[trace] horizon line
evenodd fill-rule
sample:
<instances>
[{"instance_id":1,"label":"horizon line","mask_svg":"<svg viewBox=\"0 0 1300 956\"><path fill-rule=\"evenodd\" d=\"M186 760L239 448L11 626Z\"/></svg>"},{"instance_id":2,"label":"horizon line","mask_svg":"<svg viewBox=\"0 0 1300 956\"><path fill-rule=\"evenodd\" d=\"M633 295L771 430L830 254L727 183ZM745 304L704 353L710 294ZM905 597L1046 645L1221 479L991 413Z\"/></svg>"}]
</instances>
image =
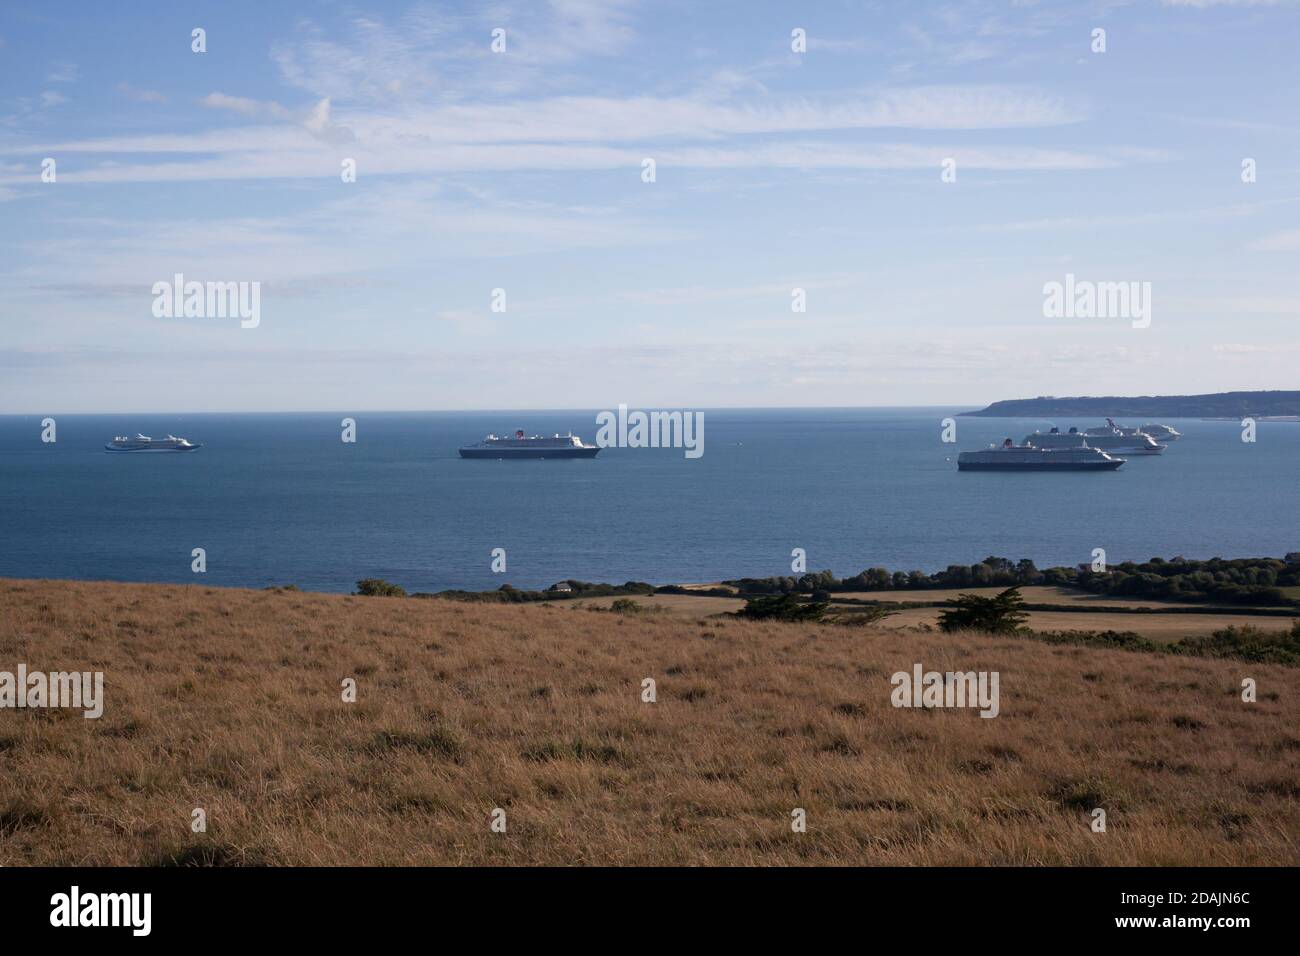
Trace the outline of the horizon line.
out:
<instances>
[{"instance_id":1,"label":"horizon line","mask_svg":"<svg viewBox=\"0 0 1300 956\"><path fill-rule=\"evenodd\" d=\"M201 410L62 411L0 412L0 418L66 415L100 416L119 415L189 415L354 414L532 413L561 412L584 412L607 410L596 406L556 406L528 408L414 408L410 409L390 408L341 408L237 410L233 409ZM629 409L646 409L660 411L752 411L833 410L950 409L983 408L990 404L882 405L783 405L773 406L751 405L665 405L649 403L626 404Z\"/></svg>"}]
</instances>

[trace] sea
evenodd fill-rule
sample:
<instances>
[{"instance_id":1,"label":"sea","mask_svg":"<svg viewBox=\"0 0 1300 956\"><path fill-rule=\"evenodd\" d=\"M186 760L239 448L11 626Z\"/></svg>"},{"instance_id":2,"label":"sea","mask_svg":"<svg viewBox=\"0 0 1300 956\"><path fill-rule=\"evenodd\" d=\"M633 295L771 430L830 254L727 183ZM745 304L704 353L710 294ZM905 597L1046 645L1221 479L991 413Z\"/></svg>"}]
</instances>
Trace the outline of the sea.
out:
<instances>
[{"instance_id":1,"label":"sea","mask_svg":"<svg viewBox=\"0 0 1300 956\"><path fill-rule=\"evenodd\" d=\"M1100 547L1110 563L1179 555L1194 558L1282 555L1300 547L1300 423L1260 422L1254 442L1243 442L1240 422L1168 419L1184 435L1161 456L1137 457L1110 473L958 473L956 455L1049 425L1092 427L1094 419L955 418L955 442L944 442L944 420L963 409L933 408L704 409L704 454L690 459L681 448L607 448L592 460L462 460L456 448L495 434L571 432L594 441L596 410L359 413L55 415L55 442L42 441L44 416L0 416L0 577L163 582L258 588L293 584L306 591L350 592L360 578L383 578L412 591L545 587L564 579L604 582L696 583L791 574L795 549L803 549L807 568L848 576L870 567L929 572L995 555L1050 566L1089 562ZM110 454L105 442L136 433L184 436L203 448L180 454ZM355 419L355 442L342 441L344 417ZM203 549L205 570L195 571L194 549Z\"/></svg>"}]
</instances>

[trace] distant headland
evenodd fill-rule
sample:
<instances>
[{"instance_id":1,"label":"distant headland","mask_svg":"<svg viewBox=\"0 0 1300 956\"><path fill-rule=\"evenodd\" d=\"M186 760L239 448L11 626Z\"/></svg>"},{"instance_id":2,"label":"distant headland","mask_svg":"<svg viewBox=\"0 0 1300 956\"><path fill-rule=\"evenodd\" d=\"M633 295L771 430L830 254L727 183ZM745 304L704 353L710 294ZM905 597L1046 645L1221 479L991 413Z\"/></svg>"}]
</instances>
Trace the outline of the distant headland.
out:
<instances>
[{"instance_id":1,"label":"distant headland","mask_svg":"<svg viewBox=\"0 0 1300 956\"><path fill-rule=\"evenodd\" d=\"M1279 391L1240 391L1181 396L1097 397L1064 397L1042 396L1036 398L996 401L982 410L959 413L966 416L983 417L1111 416L1144 416L1174 418L1223 418L1300 416L1300 391Z\"/></svg>"}]
</instances>

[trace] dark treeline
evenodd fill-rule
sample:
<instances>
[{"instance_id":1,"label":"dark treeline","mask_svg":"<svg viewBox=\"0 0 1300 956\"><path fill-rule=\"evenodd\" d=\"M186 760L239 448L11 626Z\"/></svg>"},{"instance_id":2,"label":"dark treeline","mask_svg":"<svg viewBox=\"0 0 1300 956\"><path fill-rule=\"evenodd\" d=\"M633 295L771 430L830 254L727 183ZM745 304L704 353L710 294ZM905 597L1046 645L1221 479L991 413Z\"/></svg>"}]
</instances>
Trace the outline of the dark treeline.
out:
<instances>
[{"instance_id":1,"label":"dark treeline","mask_svg":"<svg viewBox=\"0 0 1300 956\"><path fill-rule=\"evenodd\" d=\"M937 589L1050 585L1073 587L1104 595L1157 598L1178 601L1287 606L1300 604L1280 589L1300 585L1300 553L1293 552L1284 559L1258 558L1191 560L1180 557L1169 559L1155 558L1143 563L1126 562L1109 566L1105 572L1094 572L1089 565L1038 569L1030 559L1013 560L991 556L974 565L954 565L930 575L918 570L906 572L871 567L851 577L837 578L829 570L801 575L735 579L723 582L745 594L764 594Z\"/></svg>"},{"instance_id":2,"label":"dark treeline","mask_svg":"<svg viewBox=\"0 0 1300 956\"><path fill-rule=\"evenodd\" d=\"M622 585L567 580L556 584L546 590L520 590L506 583L496 590L479 592L459 590L446 590L433 594L416 592L415 597L434 597L471 602L506 603L525 603L529 602L630 595L653 595L656 587L647 583L630 581Z\"/></svg>"}]
</instances>

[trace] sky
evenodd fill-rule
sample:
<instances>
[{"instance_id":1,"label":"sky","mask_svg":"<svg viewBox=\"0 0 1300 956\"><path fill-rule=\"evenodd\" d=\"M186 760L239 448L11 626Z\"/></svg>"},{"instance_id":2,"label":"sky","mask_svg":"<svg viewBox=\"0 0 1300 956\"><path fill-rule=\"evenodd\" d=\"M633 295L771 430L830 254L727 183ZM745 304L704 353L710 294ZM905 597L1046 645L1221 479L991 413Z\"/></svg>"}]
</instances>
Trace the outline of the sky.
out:
<instances>
[{"instance_id":1,"label":"sky","mask_svg":"<svg viewBox=\"0 0 1300 956\"><path fill-rule=\"evenodd\" d=\"M1241 0L826 2L575 0L466 3L66 2L0 5L0 413L550 408L967 405L1035 395L1174 394L1298 386L1300 304L1300 4ZM225 316L157 316L155 286L180 274L190 281L259 283L257 325ZM1045 315L1045 284L1083 281L1150 283L1150 319Z\"/></svg>"}]
</instances>

